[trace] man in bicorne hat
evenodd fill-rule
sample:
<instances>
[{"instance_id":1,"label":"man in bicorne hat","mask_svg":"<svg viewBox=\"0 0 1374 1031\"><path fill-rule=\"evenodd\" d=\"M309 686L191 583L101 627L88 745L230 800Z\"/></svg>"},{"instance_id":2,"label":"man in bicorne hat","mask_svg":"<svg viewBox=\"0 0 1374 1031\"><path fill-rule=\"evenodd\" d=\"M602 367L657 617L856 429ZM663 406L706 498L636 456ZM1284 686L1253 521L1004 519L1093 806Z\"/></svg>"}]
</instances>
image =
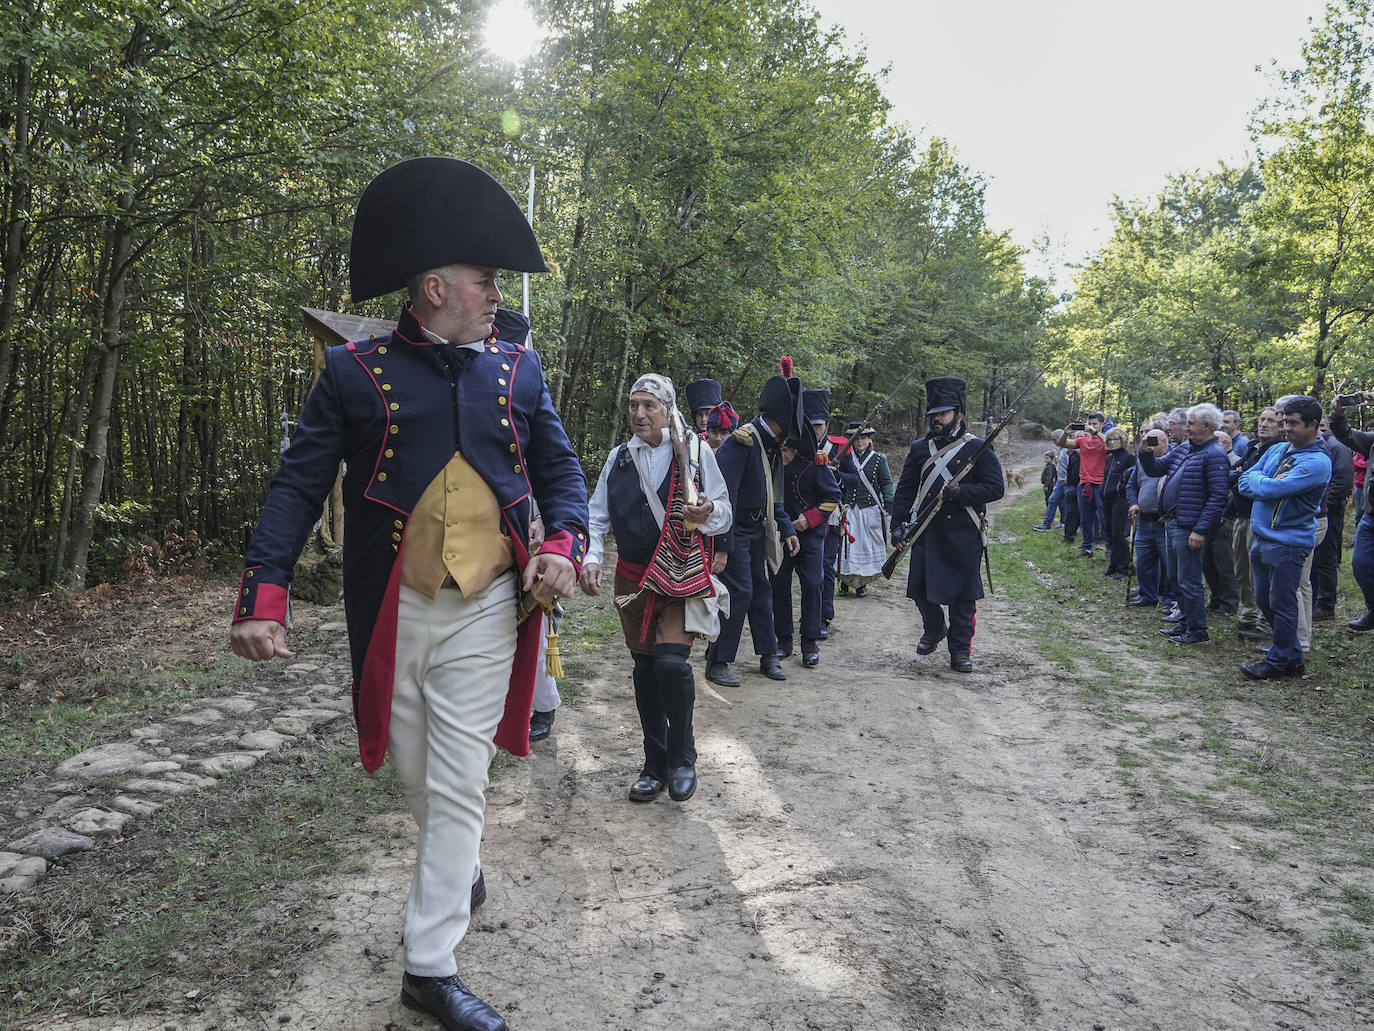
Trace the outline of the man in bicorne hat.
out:
<instances>
[{"instance_id":1,"label":"man in bicorne hat","mask_svg":"<svg viewBox=\"0 0 1374 1031\"><path fill-rule=\"evenodd\" d=\"M271 489L245 560L230 638L234 652L253 661L290 656L285 631L293 566L345 461L344 588L362 766L373 772L390 753L419 827L417 863L405 912L402 1002L436 1017L447 1031L503 1031L505 1020L457 979L454 951L469 926L471 907L485 896L478 865L488 767L497 746L526 755L542 611L517 628L517 600L522 587L548 603L574 590L586 546L588 517L583 472L552 405L538 355L524 345L530 326L525 316L500 308L499 270L547 271L538 243L516 202L488 173L464 161L430 157L403 161L378 174L361 196L353 228L349 276L355 303L405 288L410 292L392 334L330 348ZM528 546L532 503L537 500L546 536L533 554Z\"/></svg>"},{"instance_id":2,"label":"man in bicorne hat","mask_svg":"<svg viewBox=\"0 0 1374 1031\"><path fill-rule=\"evenodd\" d=\"M702 378L688 383L684 389L687 406L691 414L692 423L698 433L704 435L707 430L707 418L711 410L723 402L723 389L718 381L708 378Z\"/></svg>"},{"instance_id":3,"label":"man in bicorne hat","mask_svg":"<svg viewBox=\"0 0 1374 1031\"><path fill-rule=\"evenodd\" d=\"M759 416L727 437L716 454L718 465L727 485L735 519L730 530L716 539L717 550L729 556L720 577L730 592L731 606L729 618L722 620L718 639L707 648L707 680L726 687L739 686L740 681L729 665L735 661L746 615L749 620L754 651L759 657L761 674L775 680L788 679L778 659L770 578L781 566L784 548L794 556L800 547L795 530L783 507L781 445L788 435L801 436L800 379L775 375L765 383L758 401Z\"/></svg>"},{"instance_id":4,"label":"man in bicorne hat","mask_svg":"<svg viewBox=\"0 0 1374 1031\"><path fill-rule=\"evenodd\" d=\"M912 443L893 500L893 537L908 520L918 526L930 518L923 533L912 545L907 595L917 603L924 629L916 650L919 655L930 655L947 637L951 669L960 672L972 672L971 647L975 629L976 602L984 596L980 567L986 543L985 520L987 504L1002 498L1005 488L1001 466L992 448L986 449L958 483L952 482L964 469L982 442L965 427L965 382L957 377L937 377L926 382L928 433Z\"/></svg>"},{"instance_id":5,"label":"man in bicorne hat","mask_svg":"<svg viewBox=\"0 0 1374 1031\"><path fill-rule=\"evenodd\" d=\"M815 437L818 457L822 458L822 464L828 464L842 491L857 487L859 481L857 465L851 450L846 448L843 459L837 461L836 457L847 442L847 438L828 434L830 414L830 389L821 388L803 390L803 405L806 419ZM826 638L835 614L834 603L840 547L847 530L843 523L844 511L842 506L836 505L828 514L829 530L824 540L822 595L822 639Z\"/></svg>"}]
</instances>

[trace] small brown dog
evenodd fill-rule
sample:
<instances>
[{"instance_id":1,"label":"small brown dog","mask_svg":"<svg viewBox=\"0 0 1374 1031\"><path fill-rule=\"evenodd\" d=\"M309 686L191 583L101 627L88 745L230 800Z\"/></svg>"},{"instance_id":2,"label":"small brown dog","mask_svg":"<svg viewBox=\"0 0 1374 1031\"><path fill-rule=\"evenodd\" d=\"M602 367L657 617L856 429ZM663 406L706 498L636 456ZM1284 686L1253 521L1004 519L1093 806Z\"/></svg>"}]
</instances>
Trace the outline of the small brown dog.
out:
<instances>
[{"instance_id":1,"label":"small brown dog","mask_svg":"<svg viewBox=\"0 0 1374 1031\"><path fill-rule=\"evenodd\" d=\"M1018 487L1023 487L1025 483L1025 478L1023 473L1008 468L1006 471L1006 486L1009 488L1013 486Z\"/></svg>"}]
</instances>

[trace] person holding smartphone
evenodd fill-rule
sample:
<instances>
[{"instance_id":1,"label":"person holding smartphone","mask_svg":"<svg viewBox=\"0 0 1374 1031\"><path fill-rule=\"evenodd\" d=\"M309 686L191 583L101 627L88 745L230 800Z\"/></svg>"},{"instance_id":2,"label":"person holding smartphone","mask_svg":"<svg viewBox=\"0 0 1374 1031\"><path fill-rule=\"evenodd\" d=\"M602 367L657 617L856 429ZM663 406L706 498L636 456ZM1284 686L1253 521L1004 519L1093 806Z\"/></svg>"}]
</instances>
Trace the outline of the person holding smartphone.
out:
<instances>
[{"instance_id":1,"label":"person holding smartphone","mask_svg":"<svg viewBox=\"0 0 1374 1031\"><path fill-rule=\"evenodd\" d=\"M1102 527L1104 510L1102 486L1105 475L1106 449L1102 434L1106 416L1101 412L1093 412L1085 423L1070 423L1066 428L1065 448L1078 450L1080 458L1080 470L1078 494L1082 539L1079 553L1081 557L1092 557L1095 543L1104 536ZM1075 431L1081 431L1077 437L1072 436Z\"/></svg>"}]
</instances>

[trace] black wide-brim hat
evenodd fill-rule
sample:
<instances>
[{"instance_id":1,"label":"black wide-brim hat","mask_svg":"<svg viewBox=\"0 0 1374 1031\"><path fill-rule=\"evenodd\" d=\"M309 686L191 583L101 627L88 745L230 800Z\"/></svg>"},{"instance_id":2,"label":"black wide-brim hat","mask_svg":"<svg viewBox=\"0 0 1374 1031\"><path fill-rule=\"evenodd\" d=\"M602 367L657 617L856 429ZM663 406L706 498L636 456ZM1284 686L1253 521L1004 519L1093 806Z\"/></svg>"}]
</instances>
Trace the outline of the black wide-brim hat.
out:
<instances>
[{"instance_id":1,"label":"black wide-brim hat","mask_svg":"<svg viewBox=\"0 0 1374 1031\"><path fill-rule=\"evenodd\" d=\"M828 424L830 416L830 390L825 388L811 388L803 391L802 398L804 415L806 423L815 423L822 422Z\"/></svg>"},{"instance_id":2,"label":"black wide-brim hat","mask_svg":"<svg viewBox=\"0 0 1374 1031\"><path fill-rule=\"evenodd\" d=\"M703 378L688 383L684 391L689 412L693 413L704 408L708 409L713 408L723 402L723 393L721 384L713 379Z\"/></svg>"},{"instance_id":3,"label":"black wide-brim hat","mask_svg":"<svg viewBox=\"0 0 1374 1031\"><path fill-rule=\"evenodd\" d=\"M966 410L966 383L962 378L947 376L933 378L926 381L926 411L927 415L955 409Z\"/></svg>"},{"instance_id":4,"label":"black wide-brim hat","mask_svg":"<svg viewBox=\"0 0 1374 1031\"><path fill-rule=\"evenodd\" d=\"M854 437L857 432L859 436L874 436L877 432L874 426L858 420L849 422L846 428L846 436Z\"/></svg>"},{"instance_id":5,"label":"black wide-brim hat","mask_svg":"<svg viewBox=\"0 0 1374 1031\"><path fill-rule=\"evenodd\" d=\"M350 288L355 303L401 289L409 278L429 269L456 264L523 272L544 272L548 269L533 231L514 198L489 174L470 162L444 157L422 157L403 161L386 168L366 187L358 203L350 245Z\"/></svg>"}]
</instances>

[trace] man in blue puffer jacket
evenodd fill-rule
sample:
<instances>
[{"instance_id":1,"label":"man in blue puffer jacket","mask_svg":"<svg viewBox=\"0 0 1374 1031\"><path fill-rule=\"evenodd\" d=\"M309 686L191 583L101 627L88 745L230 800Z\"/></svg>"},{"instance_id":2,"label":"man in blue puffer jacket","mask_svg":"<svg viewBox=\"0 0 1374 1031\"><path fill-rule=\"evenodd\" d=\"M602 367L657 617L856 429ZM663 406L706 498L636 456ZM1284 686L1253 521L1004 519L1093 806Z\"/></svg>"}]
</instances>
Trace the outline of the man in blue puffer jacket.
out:
<instances>
[{"instance_id":1,"label":"man in blue puffer jacket","mask_svg":"<svg viewBox=\"0 0 1374 1031\"><path fill-rule=\"evenodd\" d=\"M1188 441L1157 458L1148 447L1140 451L1140 467L1147 476L1164 476L1161 488L1161 509L1166 527L1166 566L1177 587L1177 597L1184 619L1159 632L1179 645L1191 645L1208 641L1202 552L1210 536L1217 531L1228 494L1229 463L1215 436L1222 420L1218 407L1205 403L1188 408L1186 422Z\"/></svg>"},{"instance_id":2,"label":"man in blue puffer jacket","mask_svg":"<svg viewBox=\"0 0 1374 1031\"><path fill-rule=\"evenodd\" d=\"M1251 522L1254 543L1250 555L1257 603L1273 628L1273 641L1264 659L1240 666L1243 675L1257 680L1304 674L1304 655L1298 639L1298 589L1306 559L1315 546L1317 512L1332 472L1331 459L1317 435L1322 417L1321 405L1312 397L1285 398L1283 424L1288 436L1287 446L1272 446L1257 465L1242 475L1237 485L1239 492L1253 499Z\"/></svg>"}]
</instances>

